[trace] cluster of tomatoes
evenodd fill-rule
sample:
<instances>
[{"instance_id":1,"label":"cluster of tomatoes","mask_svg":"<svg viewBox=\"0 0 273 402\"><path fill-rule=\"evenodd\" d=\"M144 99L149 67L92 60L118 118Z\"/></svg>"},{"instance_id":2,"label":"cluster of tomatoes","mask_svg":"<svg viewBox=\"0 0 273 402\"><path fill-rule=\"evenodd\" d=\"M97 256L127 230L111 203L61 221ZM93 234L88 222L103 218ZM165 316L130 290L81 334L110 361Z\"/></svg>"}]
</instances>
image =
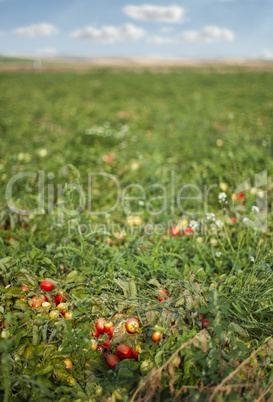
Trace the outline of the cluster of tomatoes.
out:
<instances>
[{"instance_id":1,"label":"cluster of tomatoes","mask_svg":"<svg viewBox=\"0 0 273 402\"><path fill-rule=\"evenodd\" d=\"M110 344L114 334L115 329L115 325L112 321L108 321L104 318L99 318L95 325L95 329L92 335L93 337L98 338L100 335L107 334L109 335L109 339L102 344L97 345L93 338L92 343L93 350L96 350L102 353L105 360L107 364L110 369L114 369L115 367L121 360L134 358L134 359L138 360L138 357L141 350L141 344L138 344L133 348L125 344L121 344L116 346L115 353L113 353L113 348ZM126 320L125 324L125 328L128 334L131 335L140 333L141 327L139 319L135 316ZM170 296L164 289L160 289L157 293L157 297L159 301L167 300L165 299ZM162 338L164 334L160 331L156 331L152 333L151 339L155 342L159 342ZM117 320L123 316L123 313L118 313L113 317L113 321ZM88 363L85 364L88 366Z\"/></svg>"},{"instance_id":2,"label":"cluster of tomatoes","mask_svg":"<svg viewBox=\"0 0 273 402\"><path fill-rule=\"evenodd\" d=\"M53 299L56 305L56 310L51 310L48 315L51 319L58 317L63 317L70 320L72 319L73 312L67 312L65 303L67 300L67 295L57 293ZM33 296L28 302L31 307L36 308L36 307L51 308L52 306L48 299L46 295L41 293L36 296ZM40 285L40 288L46 292L50 292L54 289L54 285L52 281L48 280L43 280ZM29 292L31 290L25 285L20 288L25 292ZM25 301L25 298L21 299Z\"/></svg>"},{"instance_id":3,"label":"cluster of tomatoes","mask_svg":"<svg viewBox=\"0 0 273 402\"><path fill-rule=\"evenodd\" d=\"M115 354L112 353L113 349L110 344L111 339L112 340L115 328L114 323L103 318L99 318L96 323L95 327L95 331L92 335L97 338L101 335L105 333L109 334L109 340L106 340L103 345L99 345L94 347L94 342L92 345L95 350L102 352L107 364L110 369L114 369L117 363L124 359L129 359L133 358L137 359L142 346L138 345L134 349L124 343L117 346ZM130 334L135 334L139 333L140 329L140 323L137 317L132 317L127 320L125 324L126 331ZM115 315L113 319L116 320L123 315L123 313L119 313Z\"/></svg>"}]
</instances>

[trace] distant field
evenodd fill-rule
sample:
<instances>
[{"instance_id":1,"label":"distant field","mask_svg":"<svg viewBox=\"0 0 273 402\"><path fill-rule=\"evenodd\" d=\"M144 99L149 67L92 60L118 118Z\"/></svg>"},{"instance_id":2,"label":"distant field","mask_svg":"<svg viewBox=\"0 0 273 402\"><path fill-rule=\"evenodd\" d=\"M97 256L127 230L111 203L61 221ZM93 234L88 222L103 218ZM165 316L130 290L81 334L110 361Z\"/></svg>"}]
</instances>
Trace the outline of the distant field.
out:
<instances>
[{"instance_id":1,"label":"distant field","mask_svg":"<svg viewBox=\"0 0 273 402\"><path fill-rule=\"evenodd\" d=\"M273 74L268 71L245 71L261 67L227 66L144 67L138 64L132 70L117 66L88 66L89 71L43 71L44 64L39 74L28 71L0 71L0 315L1 337L0 399L4 401L96 401L137 400L186 401L247 400L268 400L272 394L273 345L271 337L273 328L272 221L273 157ZM132 348L136 358L123 359L113 371L105 361L120 343ZM12 69L33 69L32 61L0 59L0 70ZM95 322L102 317L116 326L109 346L107 331L95 336ZM65 297L65 310L74 315L63 318L54 301L57 294ZM135 334L129 334L124 324L132 317L140 321ZM45 187L36 213L25 211L37 208L38 174ZM47 277L53 281L54 289L47 292L40 289L40 282ZM8 204L6 188L14 176L14 183ZM47 295L49 304L42 304L41 294ZM65 368L67 359L73 363L72 369ZM38 300L37 308L32 305L34 295ZM101 172L89 182L90 174ZM137 344L143 350L136 356ZM161 339L151 338L158 331ZM54 63L45 66L54 69Z\"/></svg>"},{"instance_id":2,"label":"distant field","mask_svg":"<svg viewBox=\"0 0 273 402\"><path fill-rule=\"evenodd\" d=\"M126 70L138 72L148 71L155 72L187 71L191 72L195 71L200 72L223 72L264 71L273 72L273 61L243 59L211 60L193 60L165 59L133 58L113 58L109 57L99 58L90 58L56 57L51 58L11 57L0 56L0 71L68 71L79 72L91 70L92 71L98 67L110 68L113 71L119 71Z\"/></svg>"}]
</instances>

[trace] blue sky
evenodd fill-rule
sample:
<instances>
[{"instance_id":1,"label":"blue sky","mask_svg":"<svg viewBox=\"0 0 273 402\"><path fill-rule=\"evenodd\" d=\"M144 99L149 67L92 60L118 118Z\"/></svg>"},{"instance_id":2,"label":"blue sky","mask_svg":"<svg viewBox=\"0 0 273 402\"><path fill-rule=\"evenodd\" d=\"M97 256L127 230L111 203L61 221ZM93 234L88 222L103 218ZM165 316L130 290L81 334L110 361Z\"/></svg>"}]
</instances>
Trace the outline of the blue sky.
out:
<instances>
[{"instance_id":1,"label":"blue sky","mask_svg":"<svg viewBox=\"0 0 273 402\"><path fill-rule=\"evenodd\" d=\"M41 56L49 55L95 57L108 56L176 58L237 58L241 57L273 59L273 0L188 0L172 2L160 0L135 1L123 0L0 0L0 54L13 54Z\"/></svg>"}]
</instances>

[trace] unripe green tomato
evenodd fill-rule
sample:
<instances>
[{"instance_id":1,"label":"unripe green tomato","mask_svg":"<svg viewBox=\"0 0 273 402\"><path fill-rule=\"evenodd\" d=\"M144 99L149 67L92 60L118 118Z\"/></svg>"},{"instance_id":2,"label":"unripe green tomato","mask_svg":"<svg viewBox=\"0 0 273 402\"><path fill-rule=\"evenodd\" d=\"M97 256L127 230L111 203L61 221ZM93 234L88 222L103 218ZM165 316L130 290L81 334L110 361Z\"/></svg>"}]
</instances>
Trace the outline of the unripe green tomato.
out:
<instances>
[{"instance_id":1,"label":"unripe green tomato","mask_svg":"<svg viewBox=\"0 0 273 402\"><path fill-rule=\"evenodd\" d=\"M154 366L154 365L151 361L147 360L146 360L142 362L140 366L140 371L142 375L147 375L151 370Z\"/></svg>"},{"instance_id":2,"label":"unripe green tomato","mask_svg":"<svg viewBox=\"0 0 273 402\"><path fill-rule=\"evenodd\" d=\"M96 392L95 390L97 396L98 396L102 395L103 389L99 384L96 388Z\"/></svg>"}]
</instances>

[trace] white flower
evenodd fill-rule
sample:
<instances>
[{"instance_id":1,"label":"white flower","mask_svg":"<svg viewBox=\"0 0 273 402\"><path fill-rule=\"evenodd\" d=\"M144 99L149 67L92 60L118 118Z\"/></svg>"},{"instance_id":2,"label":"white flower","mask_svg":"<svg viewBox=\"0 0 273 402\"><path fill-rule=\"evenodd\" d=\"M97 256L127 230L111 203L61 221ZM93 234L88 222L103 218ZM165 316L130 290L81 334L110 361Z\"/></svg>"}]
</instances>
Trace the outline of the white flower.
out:
<instances>
[{"instance_id":1,"label":"white flower","mask_svg":"<svg viewBox=\"0 0 273 402\"><path fill-rule=\"evenodd\" d=\"M227 197L226 193L224 192L223 192L219 194L218 197L220 203L225 201Z\"/></svg>"},{"instance_id":2,"label":"white flower","mask_svg":"<svg viewBox=\"0 0 273 402\"><path fill-rule=\"evenodd\" d=\"M193 220L191 221L190 221L189 225L191 229L196 230L198 227L199 226L197 221Z\"/></svg>"},{"instance_id":3,"label":"white flower","mask_svg":"<svg viewBox=\"0 0 273 402\"><path fill-rule=\"evenodd\" d=\"M46 156L47 154L47 150L46 149L42 149L39 151L39 155L42 157Z\"/></svg>"},{"instance_id":4,"label":"white flower","mask_svg":"<svg viewBox=\"0 0 273 402\"><path fill-rule=\"evenodd\" d=\"M207 220L208 220L212 219L214 222L215 218L215 214L213 213L208 214L210 213L206 214Z\"/></svg>"},{"instance_id":5,"label":"white flower","mask_svg":"<svg viewBox=\"0 0 273 402\"><path fill-rule=\"evenodd\" d=\"M144 206L144 202L143 201L139 201L138 203L140 206Z\"/></svg>"},{"instance_id":6,"label":"white flower","mask_svg":"<svg viewBox=\"0 0 273 402\"><path fill-rule=\"evenodd\" d=\"M19 153L18 156L18 160L23 160L25 156L24 153Z\"/></svg>"},{"instance_id":7,"label":"white flower","mask_svg":"<svg viewBox=\"0 0 273 402\"><path fill-rule=\"evenodd\" d=\"M256 259L252 256L251 255L250 259L253 263L255 260Z\"/></svg>"},{"instance_id":8,"label":"white flower","mask_svg":"<svg viewBox=\"0 0 273 402\"><path fill-rule=\"evenodd\" d=\"M252 211L255 212L259 213L259 208L256 206L252 206Z\"/></svg>"},{"instance_id":9,"label":"white flower","mask_svg":"<svg viewBox=\"0 0 273 402\"><path fill-rule=\"evenodd\" d=\"M220 252L216 252L216 257L221 257L222 253Z\"/></svg>"},{"instance_id":10,"label":"white flower","mask_svg":"<svg viewBox=\"0 0 273 402\"><path fill-rule=\"evenodd\" d=\"M220 228L224 226L224 223L220 220L216 220L216 222L215 222L218 227Z\"/></svg>"},{"instance_id":11,"label":"white flower","mask_svg":"<svg viewBox=\"0 0 273 402\"><path fill-rule=\"evenodd\" d=\"M245 223L249 221L249 218L245 217L244 219L243 217L243 222L245 222Z\"/></svg>"}]
</instances>

